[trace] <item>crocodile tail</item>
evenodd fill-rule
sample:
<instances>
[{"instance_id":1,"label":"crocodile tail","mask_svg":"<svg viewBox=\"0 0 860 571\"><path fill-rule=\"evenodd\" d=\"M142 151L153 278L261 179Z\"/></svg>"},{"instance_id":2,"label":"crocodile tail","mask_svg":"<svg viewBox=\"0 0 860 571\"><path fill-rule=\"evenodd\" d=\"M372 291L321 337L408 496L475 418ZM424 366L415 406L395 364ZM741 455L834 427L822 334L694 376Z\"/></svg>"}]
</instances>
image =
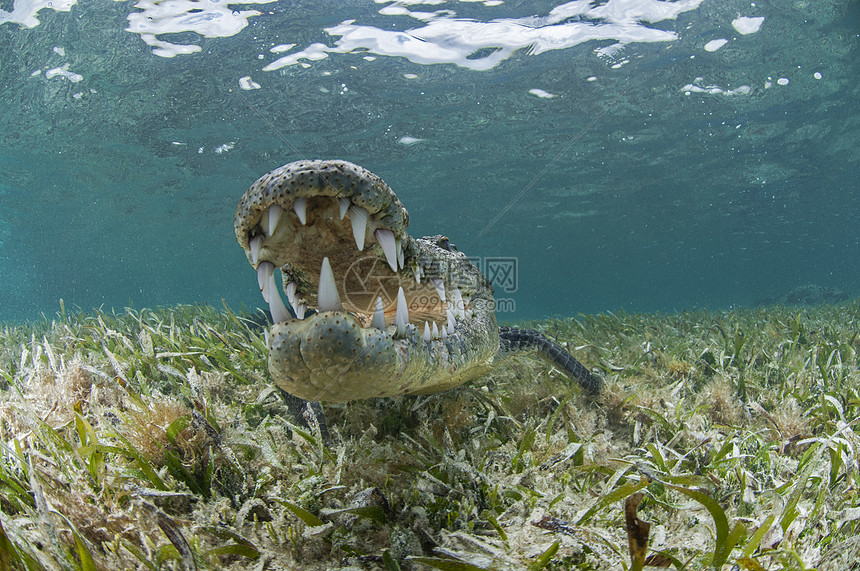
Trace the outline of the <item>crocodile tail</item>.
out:
<instances>
[{"instance_id":1,"label":"crocodile tail","mask_svg":"<svg viewBox=\"0 0 860 571\"><path fill-rule=\"evenodd\" d=\"M500 349L505 352L528 351L536 351L542 356L566 372L579 383L587 393L594 395L599 394L604 380L592 373L569 353L565 348L548 338L539 331L505 326L499 326L500 340Z\"/></svg>"}]
</instances>

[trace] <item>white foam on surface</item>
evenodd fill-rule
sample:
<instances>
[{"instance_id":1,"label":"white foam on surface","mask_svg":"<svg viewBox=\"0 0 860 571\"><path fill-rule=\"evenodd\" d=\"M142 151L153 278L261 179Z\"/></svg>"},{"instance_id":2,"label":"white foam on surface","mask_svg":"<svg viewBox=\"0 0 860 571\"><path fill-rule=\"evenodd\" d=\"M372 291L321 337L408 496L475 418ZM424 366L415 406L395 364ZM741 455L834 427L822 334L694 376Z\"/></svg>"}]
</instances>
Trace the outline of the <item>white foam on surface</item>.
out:
<instances>
[{"instance_id":1,"label":"white foam on surface","mask_svg":"<svg viewBox=\"0 0 860 571\"><path fill-rule=\"evenodd\" d=\"M45 77L49 79L56 77L66 78L73 83L76 83L84 79L82 75L69 71L69 64L67 63L62 66L51 69L45 72Z\"/></svg>"},{"instance_id":2,"label":"white foam on surface","mask_svg":"<svg viewBox=\"0 0 860 571\"><path fill-rule=\"evenodd\" d=\"M706 43L704 47L705 51L710 52L715 52L729 42L725 39L716 39L710 41Z\"/></svg>"},{"instance_id":3,"label":"white foam on surface","mask_svg":"<svg viewBox=\"0 0 860 571\"><path fill-rule=\"evenodd\" d=\"M398 143L409 146L424 141L424 139L407 136L402 136L398 141Z\"/></svg>"},{"instance_id":4,"label":"white foam on surface","mask_svg":"<svg viewBox=\"0 0 860 571\"><path fill-rule=\"evenodd\" d=\"M703 93L715 95L733 96L736 95L745 95L751 93L751 87L747 85L742 85L734 89L727 89L714 84L703 85L704 81L703 77L697 77L693 82L682 87L681 90L687 95L694 93Z\"/></svg>"},{"instance_id":5,"label":"white foam on surface","mask_svg":"<svg viewBox=\"0 0 860 571\"><path fill-rule=\"evenodd\" d=\"M611 45L601 47L594 50L596 55L601 58L607 59L611 59L615 58L621 54L625 48L625 44L619 42Z\"/></svg>"},{"instance_id":6,"label":"white foam on surface","mask_svg":"<svg viewBox=\"0 0 860 571\"><path fill-rule=\"evenodd\" d=\"M333 46L315 42L304 49L279 58L264 67L264 71L273 71L292 65L321 60L332 54L344 54L356 51L367 52L381 56L402 57L419 64L454 64L471 70L485 70L493 68L520 49L526 49L529 55L537 55L552 50L566 49L592 40L613 40L622 45L638 42L664 42L676 40L678 36L675 32L649 27L645 23L654 23L676 18L679 14L698 8L702 0L679 0L672 2L657 0L611 0L597 7L587 0L575 0L553 8L548 15L480 21L458 18L451 9L432 12L413 12L407 7L415 5L434 5L440 3L433 0L399 0L389 3L379 11L385 15L410 17L420 22L420 26L401 31L358 24L350 19L324 30L331 36L338 38Z\"/></svg>"},{"instance_id":7,"label":"white foam on surface","mask_svg":"<svg viewBox=\"0 0 860 571\"><path fill-rule=\"evenodd\" d=\"M59 12L69 12L73 6L77 3L77 0L15 0L11 13L0 9L0 24L7 22L19 24L26 28L32 28L39 25L38 12L43 9L49 8Z\"/></svg>"},{"instance_id":8,"label":"white foam on surface","mask_svg":"<svg viewBox=\"0 0 860 571\"><path fill-rule=\"evenodd\" d=\"M280 53L287 52L297 45L293 43L294 44L287 44L277 45L268 50L272 53Z\"/></svg>"},{"instance_id":9,"label":"white foam on surface","mask_svg":"<svg viewBox=\"0 0 860 571\"><path fill-rule=\"evenodd\" d=\"M740 34L745 35L758 32L764 21L764 17L747 17L741 16L732 21L732 25Z\"/></svg>"},{"instance_id":10,"label":"white foam on surface","mask_svg":"<svg viewBox=\"0 0 860 571\"><path fill-rule=\"evenodd\" d=\"M437 5L446 3L449 0L397 0L396 4L407 6L410 5ZM391 0L374 0L374 2L378 4L382 4L389 3Z\"/></svg>"},{"instance_id":11,"label":"white foam on surface","mask_svg":"<svg viewBox=\"0 0 860 571\"><path fill-rule=\"evenodd\" d=\"M557 96L541 89L535 88L530 90L527 92L540 98L553 98Z\"/></svg>"},{"instance_id":12,"label":"white foam on surface","mask_svg":"<svg viewBox=\"0 0 860 571\"><path fill-rule=\"evenodd\" d=\"M250 76L245 76L241 78L240 77L239 82L240 88L244 90L253 90L261 88L260 84L253 81Z\"/></svg>"},{"instance_id":13,"label":"white foam on surface","mask_svg":"<svg viewBox=\"0 0 860 571\"><path fill-rule=\"evenodd\" d=\"M129 14L127 31L138 34L145 43L153 47L153 54L168 58L202 51L202 47L196 44L176 44L160 39L158 35L187 32L193 32L207 38L214 38L234 36L247 26L249 18L262 14L256 10L239 10L234 6L248 4L266 4L277 0L232 0L221 2L198 2L194 0L139 0L135 7L142 11Z\"/></svg>"}]
</instances>

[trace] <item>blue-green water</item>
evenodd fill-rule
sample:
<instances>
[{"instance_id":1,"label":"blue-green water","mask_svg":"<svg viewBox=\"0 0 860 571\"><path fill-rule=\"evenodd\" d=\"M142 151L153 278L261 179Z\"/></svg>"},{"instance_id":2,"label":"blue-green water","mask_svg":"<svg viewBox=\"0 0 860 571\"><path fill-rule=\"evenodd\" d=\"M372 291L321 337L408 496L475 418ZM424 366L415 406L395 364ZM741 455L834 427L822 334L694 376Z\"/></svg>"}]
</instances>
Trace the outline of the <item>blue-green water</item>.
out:
<instances>
[{"instance_id":1,"label":"blue-green water","mask_svg":"<svg viewBox=\"0 0 860 571\"><path fill-rule=\"evenodd\" d=\"M390 183L410 212L412 235L444 233L471 256L517 259L516 291L496 293L511 302L503 321L609 310L651 311L753 304L810 283L860 294L860 162L860 5L855 1L610 0L601 2L279 1L174 0L129 2L57 0L0 0L0 320L31 319L65 306L114 308L199 303L260 306L255 275L233 237L232 218L237 198L258 176L286 162L303 158L343 158L367 167Z\"/></svg>"}]
</instances>

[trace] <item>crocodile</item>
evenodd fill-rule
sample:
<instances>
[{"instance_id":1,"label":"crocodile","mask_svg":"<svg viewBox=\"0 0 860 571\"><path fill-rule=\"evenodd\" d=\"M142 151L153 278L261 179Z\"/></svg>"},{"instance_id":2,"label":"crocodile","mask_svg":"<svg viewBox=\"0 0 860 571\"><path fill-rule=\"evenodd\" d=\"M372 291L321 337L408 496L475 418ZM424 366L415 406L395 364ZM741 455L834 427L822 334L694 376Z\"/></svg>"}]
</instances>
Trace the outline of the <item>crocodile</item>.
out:
<instances>
[{"instance_id":1,"label":"crocodile","mask_svg":"<svg viewBox=\"0 0 860 571\"><path fill-rule=\"evenodd\" d=\"M444 235L414 238L407 233L409 214L391 188L379 177L360 166L341 160L301 160L284 165L260 177L241 197L234 218L235 235L250 264L256 269L259 288L269 307L273 324L266 332L269 371L275 384L291 395L307 401L342 402L368 398L441 392L488 374L499 355L532 349L566 372L589 393L598 394L602 381L560 346L537 331L498 326L495 314L492 282ZM281 288L277 285L276 271L281 271Z\"/></svg>"}]
</instances>

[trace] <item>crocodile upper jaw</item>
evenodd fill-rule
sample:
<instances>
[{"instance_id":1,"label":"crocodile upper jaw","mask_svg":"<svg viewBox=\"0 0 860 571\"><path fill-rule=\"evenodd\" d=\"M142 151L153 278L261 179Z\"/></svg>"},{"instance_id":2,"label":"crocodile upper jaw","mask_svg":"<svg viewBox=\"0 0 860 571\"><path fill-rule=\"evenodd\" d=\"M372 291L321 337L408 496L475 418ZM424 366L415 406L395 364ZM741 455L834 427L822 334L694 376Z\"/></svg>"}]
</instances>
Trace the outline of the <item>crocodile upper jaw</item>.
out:
<instances>
[{"instance_id":1,"label":"crocodile upper jaw","mask_svg":"<svg viewBox=\"0 0 860 571\"><path fill-rule=\"evenodd\" d=\"M426 240L416 241L406 233L408 214L390 188L379 178L358 166L342 161L303 161L283 166L260 178L242 197L233 222L237 238L258 275L258 283L275 322L268 335L270 354L269 368L276 382L288 392L309 400L337 401L427 391L427 384L441 387L459 376L474 357L486 361L488 349L472 352L473 336L467 323L477 307L483 308L477 286L462 280L451 280L452 270L443 262L455 255ZM282 300L274 273L280 268L291 315ZM444 373L448 380L434 374L434 368ZM308 315L309 308L317 308L317 313Z\"/></svg>"}]
</instances>

